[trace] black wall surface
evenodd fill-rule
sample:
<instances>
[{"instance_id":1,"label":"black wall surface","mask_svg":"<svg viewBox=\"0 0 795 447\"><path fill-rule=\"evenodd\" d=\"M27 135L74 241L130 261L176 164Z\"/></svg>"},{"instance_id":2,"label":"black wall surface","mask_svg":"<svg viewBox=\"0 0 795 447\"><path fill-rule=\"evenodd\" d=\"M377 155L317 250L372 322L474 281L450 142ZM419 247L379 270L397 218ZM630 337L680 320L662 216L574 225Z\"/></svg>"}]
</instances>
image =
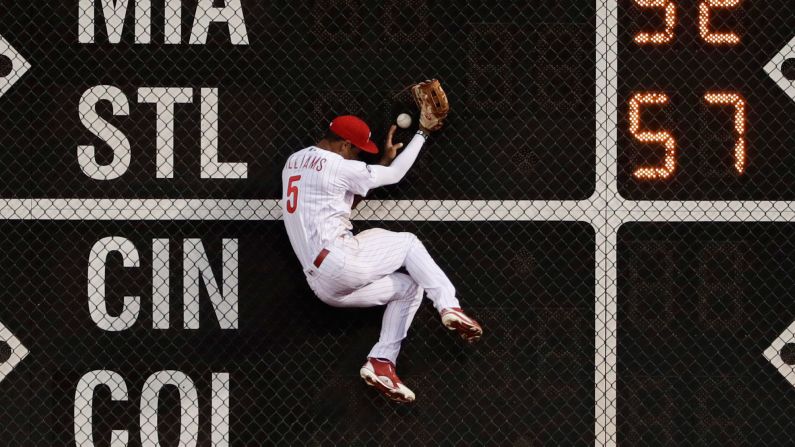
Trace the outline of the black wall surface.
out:
<instances>
[{"instance_id":1,"label":"black wall surface","mask_svg":"<svg viewBox=\"0 0 795 447\"><path fill-rule=\"evenodd\" d=\"M359 222L357 231L374 226L417 233L455 283L465 307L483 322L487 335L477 347L464 346L442 326L429 304L420 309L400 360L400 375L419 395L412 407L397 407L364 386L357 372L377 337L382 309L340 310L323 305L308 289L280 222L168 221L169 209L156 208L146 215L152 221L0 221L0 319L31 352L3 382L0 394L0 444L10 446L74 445L74 406L77 383L92 370L112 370L123 376L129 393L126 401L112 403L110 390L99 386L93 398L92 434L97 446L108 446L112 430L128 430L130 447L140 445L139 404L145 379L159 370L183 371L194 383L199 395L199 446L211 445L212 373L230 374L230 445L545 445L590 445L594 439L594 231L587 223L459 223ZM187 45L198 0L182 0L182 44L164 44L165 0L153 0L151 44L135 44L135 2L129 3L120 44L109 43L101 2L95 2L96 43L78 43L78 2L28 1L5 4L0 19L0 33L32 67L0 100L0 198L217 199L280 199L280 171L289 154L317 141L333 116L352 112L367 119L380 146L398 112L417 112L398 92L410 84L432 77L441 78L454 109L443 131L434 137L402 184L371 193L374 199L586 199L595 186L595 4L586 2L386 1L242 1L250 44L232 45L225 25L211 24L207 45ZM239 240L239 329L221 330L203 288L200 329L182 329L182 239L201 238L217 278L222 274L221 239ZM100 165L114 161L112 148L85 128L77 105L85 92L100 84L119 88L129 102L129 116L113 116L110 102L99 102L95 111L131 141L130 168L115 180L94 180L80 171L78 145L95 145ZM107 302L110 315L121 313L124 295L141 295L142 309L134 326L122 332L103 332L90 318L87 285L97 274L87 269L91 245L110 235L131 239L141 254L141 267L123 268L119 254L107 258ZM156 106L137 101L140 87L193 88L192 104L176 106L174 125L174 179L156 178ZM201 137L199 91L208 88L219 91L219 161L248 163L247 179L200 179ZM151 246L153 238L170 238L170 329L153 329ZM161 391L158 430L162 446L178 445L179 394L173 386ZM398 132L397 140L407 142L416 128ZM247 204L227 215L249 215ZM4 76L9 60L0 57L0 76ZM7 346L0 344L0 359L7 357Z\"/></svg>"},{"instance_id":2,"label":"black wall surface","mask_svg":"<svg viewBox=\"0 0 795 447\"><path fill-rule=\"evenodd\" d=\"M386 220L357 221L356 231L374 227L415 232L455 283L464 307L482 322L487 334L478 346L466 346L442 327L429 302L418 313L398 365L401 376L419 397L414 406L395 406L362 384L357 371L378 334L382 309L332 309L312 296L279 221L170 221L171 212L189 210L199 202L146 210L145 221L78 220L64 221L0 221L0 320L31 352L0 385L0 446L74 445L74 407L76 385L90 370L111 369L125 378L129 399L114 403L105 387L95 393L92 431L98 447L108 446L112 429L129 431L129 446L141 446L139 412L142 385L151 374L164 370L184 371L199 391L199 446L211 446L212 373L230 374L230 445L386 445L591 446L604 440L614 421L618 445L791 445L793 389L762 353L790 324L795 244L792 224L752 222L760 218L791 219L792 204L729 204L738 215L720 214L715 203L677 205L619 200L792 200L795 196L795 105L762 67L793 38L793 1L743 1L741 8L713 13L712 26L742 35L739 46L719 48L703 43L698 32L697 2L679 2L674 42L650 49L632 43L634 33L662 26L661 12L639 8L633 0L600 1L243 1L249 45L232 45L224 25L211 25L207 45L187 44L198 0L182 0L182 44L164 44L165 0L152 1L152 43L135 44L133 3L129 6L120 44L109 43L98 1L96 43L78 44L78 2L28 1L2 5L0 34L32 67L0 100L0 198L280 199L280 171L289 154L317 141L334 115L353 113L368 119L379 146L398 112L417 114L401 89L431 76L442 80L453 108L444 130L431 138L405 181L371 193L370 199L420 200L392 207ZM597 177L597 147L617 156L618 196L601 203L578 202L567 217L573 219L698 218L745 219L743 223L627 223L618 230L617 265L596 265L612 247L585 222L501 222L496 219L534 218L535 202L471 205L463 215L478 222L411 222L418 213L425 219L437 202L445 219L471 204L422 200L585 200L594 194ZM239 329L221 329L203 289L199 329L182 329L182 240L201 238L217 278L222 274L221 239L239 240ZM78 107L81 94L97 85L116 85L129 100L130 116L111 116L111 104L99 103L97 113L128 136L133 154L129 169L116 180L96 181L80 171L77 146L95 144L102 164L112 162L112 148L83 127ZM142 313L130 329L112 334L93 324L88 308L88 256L93 244L108 235L129 238L141 253L141 267L124 269L117 254L108 258L107 279L109 312L120 312L124 295L141 295ZM661 148L634 141L628 130L627 104L633 92L665 91L671 104L643 111L644 129L672 131L678 141L678 168L671 180L642 182L631 177L632 168L661 161ZM174 179L156 178L156 106L137 101L142 87L191 87L193 104L176 106ZM220 162L248 162L247 179L200 179L200 89L218 90ZM737 91L747 100L747 170L741 177L733 172L731 109L706 106L702 97L706 91ZM153 329L151 246L153 238L170 239L170 329ZM595 352L611 340L613 320L617 330L616 397L595 390ZM179 410L177 389L168 386L160 395L159 431L163 447L177 445ZM226 219L280 214L273 200L238 201L206 214ZM610 303L608 293L595 298L596 273L617 267L618 315L595 314L597 298ZM617 115L596 106L596 94L611 94L615 85ZM113 210L94 209L92 218L124 217ZM413 127L396 135L402 143L412 138ZM605 20L596 11L615 5ZM597 67L597 45L607 52ZM0 57L0 79L9 62ZM617 48L606 47L615 32ZM9 349L0 343L0 361Z\"/></svg>"},{"instance_id":3,"label":"black wall surface","mask_svg":"<svg viewBox=\"0 0 795 447\"><path fill-rule=\"evenodd\" d=\"M624 444L636 446L663 445L769 446L790 444L793 427L793 389L762 354L792 321L793 270L795 266L795 243L792 223L632 223L621 227L618 242L618 435Z\"/></svg>"},{"instance_id":4,"label":"black wall surface","mask_svg":"<svg viewBox=\"0 0 795 447\"><path fill-rule=\"evenodd\" d=\"M133 3L129 6L120 44L109 44L97 3L96 44L78 44L78 3L33 1L8 4L0 20L2 33L32 65L32 69L3 100L0 166L0 195L8 197L274 198L280 196L278 174L288 154L315 142L335 114L356 113L370 121L375 141L382 145L387 126L406 105L392 100L393 95L412 83L432 77L442 79L454 108L446 129L433 142L402 186L379 193L378 197L438 199L585 199L594 192L595 93L595 3L450 1L380 2L242 1L250 45L232 45L225 24L211 25L207 45L164 45L164 1L152 1L152 44L135 44ZM88 88L98 85L117 85L130 100L130 116L112 117L109 103L99 105L100 114L129 137L133 155L131 167L119 180L95 181L82 174L75 158L78 145L96 144L101 162L109 163L113 156L108 146L81 125L77 102ZM198 89L218 87L220 102L220 160L248 162L248 180L200 181ZM139 87L194 87L194 104L176 106L174 179L155 178L155 106L136 102ZM197 0L182 1L183 43L188 41ZM399 133L400 141L408 141L412 130Z\"/></svg>"},{"instance_id":5,"label":"black wall surface","mask_svg":"<svg viewBox=\"0 0 795 447\"><path fill-rule=\"evenodd\" d=\"M199 397L199 445L210 445L211 373L229 372L231 445L392 445L406 443L449 445L590 445L594 438L594 232L587 223L383 223L387 229L416 232L456 285L462 304L482 322L487 334L479 345L467 346L442 327L429 301L419 310L398 363L402 378L419 395L415 405L403 407L391 403L364 385L357 372L378 335L382 309L346 310L329 308L314 297L306 284L280 222L169 222L147 223L99 222L6 222L1 224L0 318L32 352L2 384L0 437L7 446L73 445L73 409L77 382L89 371L106 369L120 373L129 390L129 401L112 403L108 389L100 387L95 395L93 427L96 446L108 446L111 429L130 431L130 446L140 445L138 414L141 388L148 375L161 370L181 370L194 381ZM202 295L200 329L182 329L182 239L201 237L217 279L221 277L221 239L239 239L239 330L221 330L204 289ZM131 329L113 333L100 330L91 320L86 292L89 253L94 242L109 236L127 237L138 247L141 261L140 268L122 268L120 254L109 257L107 271L107 301L110 314L119 314L124 295L141 295L142 311ZM152 329L152 238L170 238L171 329ZM160 436L164 445L175 445L180 410L176 388L168 387L160 395Z\"/></svg>"}]
</instances>

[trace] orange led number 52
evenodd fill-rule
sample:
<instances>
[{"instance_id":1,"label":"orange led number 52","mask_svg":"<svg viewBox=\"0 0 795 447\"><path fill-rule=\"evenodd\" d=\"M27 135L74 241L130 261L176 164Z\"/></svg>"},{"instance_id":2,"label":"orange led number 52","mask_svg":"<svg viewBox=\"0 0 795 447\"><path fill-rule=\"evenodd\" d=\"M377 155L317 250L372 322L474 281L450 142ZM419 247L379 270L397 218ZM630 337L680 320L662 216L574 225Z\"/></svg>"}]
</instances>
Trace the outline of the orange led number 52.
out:
<instances>
[{"instance_id":1,"label":"orange led number 52","mask_svg":"<svg viewBox=\"0 0 795 447\"><path fill-rule=\"evenodd\" d=\"M654 32L642 31L635 35L634 40L638 45L663 45L671 42L674 38L677 21L677 7L675 2L671 0L633 0L636 6L645 9L658 9L664 12L664 29L652 31ZM718 32L713 30L710 22L712 11L718 9L731 9L737 7L742 0L704 0L699 3L698 25L701 38L706 42L713 45L737 45L740 41L740 36L733 32Z\"/></svg>"}]
</instances>

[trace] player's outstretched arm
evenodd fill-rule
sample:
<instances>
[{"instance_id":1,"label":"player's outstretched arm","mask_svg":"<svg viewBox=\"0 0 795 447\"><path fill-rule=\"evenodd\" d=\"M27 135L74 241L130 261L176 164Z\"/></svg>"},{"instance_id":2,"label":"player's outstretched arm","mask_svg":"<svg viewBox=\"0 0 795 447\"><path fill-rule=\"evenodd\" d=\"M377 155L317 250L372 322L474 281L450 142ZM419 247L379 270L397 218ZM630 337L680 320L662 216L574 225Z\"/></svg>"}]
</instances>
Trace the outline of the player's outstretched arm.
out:
<instances>
[{"instance_id":1,"label":"player's outstretched arm","mask_svg":"<svg viewBox=\"0 0 795 447\"><path fill-rule=\"evenodd\" d=\"M415 161L420 151L426 140L426 134L417 133L409 143L406 148L400 155L396 156L389 166L373 165L369 167L373 177L373 187L378 187L397 183L404 177ZM391 135L388 141L391 144ZM390 135L394 132L390 131Z\"/></svg>"}]
</instances>

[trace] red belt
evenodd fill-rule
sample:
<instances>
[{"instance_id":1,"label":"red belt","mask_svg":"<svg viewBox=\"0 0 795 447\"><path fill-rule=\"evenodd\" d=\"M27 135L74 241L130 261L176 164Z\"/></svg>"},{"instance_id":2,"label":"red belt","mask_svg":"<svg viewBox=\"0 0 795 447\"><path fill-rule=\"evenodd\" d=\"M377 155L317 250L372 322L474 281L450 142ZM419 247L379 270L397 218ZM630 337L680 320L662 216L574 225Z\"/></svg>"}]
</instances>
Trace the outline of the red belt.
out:
<instances>
[{"instance_id":1,"label":"red belt","mask_svg":"<svg viewBox=\"0 0 795 447\"><path fill-rule=\"evenodd\" d=\"M325 249L322 249L314 261L315 268L319 268L329 253L329 250Z\"/></svg>"}]
</instances>

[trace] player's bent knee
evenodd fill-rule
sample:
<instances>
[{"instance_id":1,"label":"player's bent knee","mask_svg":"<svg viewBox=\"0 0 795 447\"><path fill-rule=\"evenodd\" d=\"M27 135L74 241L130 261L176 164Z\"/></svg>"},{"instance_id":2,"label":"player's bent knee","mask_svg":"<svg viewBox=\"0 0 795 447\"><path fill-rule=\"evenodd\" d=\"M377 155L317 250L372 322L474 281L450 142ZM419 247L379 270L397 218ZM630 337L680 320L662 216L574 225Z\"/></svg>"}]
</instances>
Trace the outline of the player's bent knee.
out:
<instances>
[{"instance_id":1,"label":"player's bent knee","mask_svg":"<svg viewBox=\"0 0 795 447\"><path fill-rule=\"evenodd\" d=\"M422 296L423 290L415 280L408 275L401 273L395 273L394 276L396 281L400 281L400 286L398 290L398 294L400 298L412 300Z\"/></svg>"},{"instance_id":2,"label":"player's bent knee","mask_svg":"<svg viewBox=\"0 0 795 447\"><path fill-rule=\"evenodd\" d=\"M424 289L417 283L413 281L406 291L406 295L408 299L416 300L421 299L424 293Z\"/></svg>"}]
</instances>

